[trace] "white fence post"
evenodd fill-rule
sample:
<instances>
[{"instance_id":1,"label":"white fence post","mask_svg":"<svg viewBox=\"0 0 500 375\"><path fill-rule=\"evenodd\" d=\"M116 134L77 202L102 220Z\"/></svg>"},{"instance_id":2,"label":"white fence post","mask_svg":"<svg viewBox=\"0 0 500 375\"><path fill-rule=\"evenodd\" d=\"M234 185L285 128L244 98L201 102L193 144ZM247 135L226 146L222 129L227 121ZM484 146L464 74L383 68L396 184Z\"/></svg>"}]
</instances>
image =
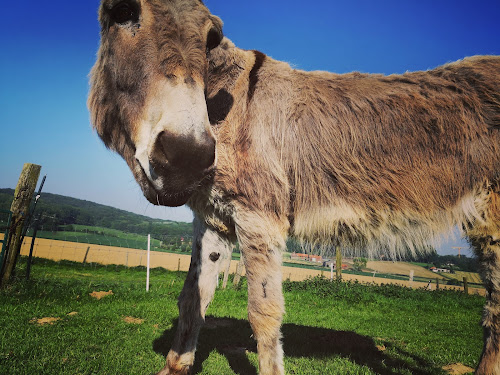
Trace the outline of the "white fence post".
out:
<instances>
[{"instance_id":1,"label":"white fence post","mask_svg":"<svg viewBox=\"0 0 500 375\"><path fill-rule=\"evenodd\" d=\"M146 287L146 291L149 291L150 270L150 234L148 234L148 238L147 255L147 274Z\"/></svg>"}]
</instances>

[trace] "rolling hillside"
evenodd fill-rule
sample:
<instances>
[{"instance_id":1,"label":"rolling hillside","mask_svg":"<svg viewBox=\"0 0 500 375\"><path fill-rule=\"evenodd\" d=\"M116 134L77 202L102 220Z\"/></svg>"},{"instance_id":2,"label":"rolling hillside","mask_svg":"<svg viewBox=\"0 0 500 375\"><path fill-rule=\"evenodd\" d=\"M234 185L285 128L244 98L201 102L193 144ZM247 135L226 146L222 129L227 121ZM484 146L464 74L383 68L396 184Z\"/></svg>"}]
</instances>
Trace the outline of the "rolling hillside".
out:
<instances>
[{"instance_id":1,"label":"rolling hillside","mask_svg":"<svg viewBox=\"0 0 500 375\"><path fill-rule=\"evenodd\" d=\"M157 237L167 234L171 236L192 236L192 224L167 220L155 219L145 216L136 214L112 207L80 199L65 196L43 192L36 209L36 215L40 214L40 224L46 230L57 231L63 229L62 226L75 225L81 225L114 229L126 232L146 235L149 233ZM0 210L9 210L13 199L14 193L14 189L0 189Z\"/></svg>"}]
</instances>

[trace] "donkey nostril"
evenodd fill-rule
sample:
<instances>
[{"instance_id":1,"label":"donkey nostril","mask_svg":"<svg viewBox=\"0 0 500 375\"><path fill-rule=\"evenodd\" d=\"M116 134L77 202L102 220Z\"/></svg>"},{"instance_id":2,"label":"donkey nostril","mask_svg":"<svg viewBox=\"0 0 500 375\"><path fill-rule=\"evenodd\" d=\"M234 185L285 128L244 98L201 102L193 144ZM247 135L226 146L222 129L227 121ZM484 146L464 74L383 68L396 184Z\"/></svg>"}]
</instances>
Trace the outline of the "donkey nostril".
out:
<instances>
[{"instance_id":1,"label":"donkey nostril","mask_svg":"<svg viewBox=\"0 0 500 375\"><path fill-rule=\"evenodd\" d=\"M181 168L185 168L197 170L204 170L212 166L215 160L215 140L207 134L202 141L194 139L194 137L173 135L163 130L158 136L155 144L153 153L156 164L165 164L167 163L173 167Z\"/></svg>"},{"instance_id":2,"label":"donkey nostril","mask_svg":"<svg viewBox=\"0 0 500 375\"><path fill-rule=\"evenodd\" d=\"M177 147L175 142L173 142L174 137L169 137L165 132L161 132L157 139L157 144L155 148L161 153L162 153L168 162L171 163L176 164L176 158L179 153L177 151Z\"/></svg>"}]
</instances>

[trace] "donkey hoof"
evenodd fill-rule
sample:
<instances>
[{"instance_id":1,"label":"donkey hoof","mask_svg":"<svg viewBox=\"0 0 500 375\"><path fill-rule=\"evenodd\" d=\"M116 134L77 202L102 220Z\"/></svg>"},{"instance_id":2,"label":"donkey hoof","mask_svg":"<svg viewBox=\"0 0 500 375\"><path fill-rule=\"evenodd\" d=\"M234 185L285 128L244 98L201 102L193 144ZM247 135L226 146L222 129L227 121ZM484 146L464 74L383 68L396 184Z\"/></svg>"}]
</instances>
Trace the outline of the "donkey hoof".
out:
<instances>
[{"instance_id":1,"label":"donkey hoof","mask_svg":"<svg viewBox=\"0 0 500 375\"><path fill-rule=\"evenodd\" d=\"M170 368L167 366L165 366L161 371L156 374L157 375L187 375L191 374L191 368L189 367L185 367L181 369L177 368Z\"/></svg>"}]
</instances>

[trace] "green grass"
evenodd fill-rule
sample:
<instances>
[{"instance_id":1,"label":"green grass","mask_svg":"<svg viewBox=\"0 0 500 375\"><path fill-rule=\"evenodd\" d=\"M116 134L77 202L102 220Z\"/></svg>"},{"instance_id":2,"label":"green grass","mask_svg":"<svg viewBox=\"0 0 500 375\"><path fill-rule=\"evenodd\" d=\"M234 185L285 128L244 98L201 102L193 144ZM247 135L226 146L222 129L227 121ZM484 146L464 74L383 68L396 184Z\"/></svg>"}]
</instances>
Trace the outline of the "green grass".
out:
<instances>
[{"instance_id":1,"label":"green grass","mask_svg":"<svg viewBox=\"0 0 500 375\"><path fill-rule=\"evenodd\" d=\"M145 268L128 269L120 266L85 266L68 262L55 263L36 259L30 281L19 280L0 293L0 374L152 374L164 366L164 357L171 344L178 317L176 302L186 274L157 269L151 271L151 292L145 293ZM443 374L442 366L459 362L474 367L480 355L482 343L480 322L483 298L450 291L429 292L390 285L380 286L330 282L319 277L303 282L284 282L284 292L287 306L282 329L287 374ZM258 359L251 330L246 320L246 286L240 289L218 290L207 314L207 322L200 335L194 373L223 375L242 374L256 375ZM43 317L61 318L52 325L39 326L31 321ZM99 300L92 298L88 293L112 290L114 294ZM128 324L122 320L128 316L144 319L143 324ZM22 263L17 275L23 276ZM79 313L70 317L69 312Z\"/></svg>"}]
</instances>

